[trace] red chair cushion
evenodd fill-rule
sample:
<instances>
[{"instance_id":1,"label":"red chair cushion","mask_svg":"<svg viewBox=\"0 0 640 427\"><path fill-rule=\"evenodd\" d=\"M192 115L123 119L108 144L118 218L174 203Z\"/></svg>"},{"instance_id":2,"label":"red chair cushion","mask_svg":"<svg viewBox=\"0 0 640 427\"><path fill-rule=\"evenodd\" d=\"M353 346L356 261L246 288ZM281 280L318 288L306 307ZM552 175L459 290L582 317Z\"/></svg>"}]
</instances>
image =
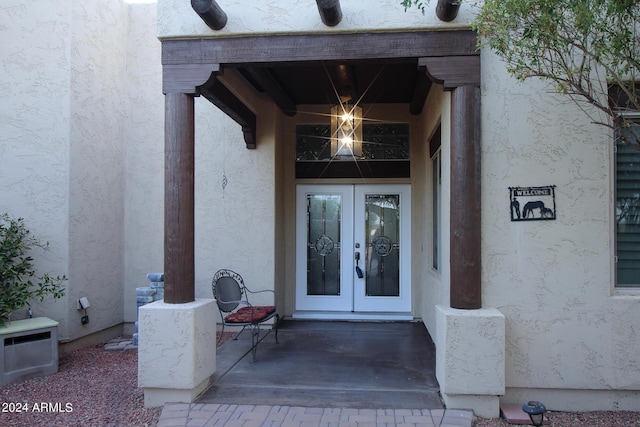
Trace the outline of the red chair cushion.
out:
<instances>
[{"instance_id":1,"label":"red chair cushion","mask_svg":"<svg viewBox=\"0 0 640 427\"><path fill-rule=\"evenodd\" d=\"M263 320L276 311L276 306L256 306L250 307L246 306L241 308L235 312L225 317L225 321L228 323L258 323Z\"/></svg>"}]
</instances>

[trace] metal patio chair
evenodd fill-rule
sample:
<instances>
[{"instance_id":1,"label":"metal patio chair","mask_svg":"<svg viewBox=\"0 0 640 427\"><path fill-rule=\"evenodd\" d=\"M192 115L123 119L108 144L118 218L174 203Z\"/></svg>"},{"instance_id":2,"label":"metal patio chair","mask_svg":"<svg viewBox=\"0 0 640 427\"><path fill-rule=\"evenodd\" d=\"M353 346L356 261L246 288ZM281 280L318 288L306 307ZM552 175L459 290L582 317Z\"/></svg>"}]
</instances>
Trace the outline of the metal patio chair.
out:
<instances>
[{"instance_id":1,"label":"metal patio chair","mask_svg":"<svg viewBox=\"0 0 640 427\"><path fill-rule=\"evenodd\" d=\"M274 318L275 338L278 344L278 330L279 316L275 306L261 306L253 305L250 301L250 295L259 293L270 292L274 294L274 305L275 303L275 294L274 290L251 291L245 286L243 278L236 272L226 269L221 269L214 274L212 282L212 291L218 307L222 321L222 336L225 326L242 326L242 330L233 337L234 341L248 327L252 333L252 353L254 363L256 359L256 350L260 336L260 324Z\"/></svg>"}]
</instances>

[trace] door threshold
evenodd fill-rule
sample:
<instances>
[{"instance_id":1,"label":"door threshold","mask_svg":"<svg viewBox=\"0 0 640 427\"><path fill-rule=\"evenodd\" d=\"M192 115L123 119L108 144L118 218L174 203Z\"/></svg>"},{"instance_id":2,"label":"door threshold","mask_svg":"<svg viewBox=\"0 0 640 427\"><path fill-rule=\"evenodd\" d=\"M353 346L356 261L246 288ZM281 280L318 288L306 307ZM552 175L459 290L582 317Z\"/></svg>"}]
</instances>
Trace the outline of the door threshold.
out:
<instances>
[{"instance_id":1,"label":"door threshold","mask_svg":"<svg viewBox=\"0 0 640 427\"><path fill-rule=\"evenodd\" d=\"M343 320L366 321L414 321L414 316L410 313L398 312L343 312L321 311L295 311L292 316L293 319L324 320Z\"/></svg>"}]
</instances>

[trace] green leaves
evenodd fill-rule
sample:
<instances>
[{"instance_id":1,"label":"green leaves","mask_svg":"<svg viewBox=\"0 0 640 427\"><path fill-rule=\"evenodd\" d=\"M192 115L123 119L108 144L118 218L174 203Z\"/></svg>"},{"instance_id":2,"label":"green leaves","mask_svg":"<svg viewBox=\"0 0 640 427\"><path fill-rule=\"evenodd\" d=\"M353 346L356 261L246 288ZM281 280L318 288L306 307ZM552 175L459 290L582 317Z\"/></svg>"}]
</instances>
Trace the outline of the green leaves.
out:
<instances>
[{"instance_id":1,"label":"green leaves","mask_svg":"<svg viewBox=\"0 0 640 427\"><path fill-rule=\"evenodd\" d=\"M471 8L478 8L478 13L471 27L479 33L479 47L489 48L505 61L508 72L520 81L536 77L550 82L557 92L568 97L580 107L594 123L614 129L620 126L630 126L629 117L623 113L640 111L640 0L486 0L482 2L464 2ZM416 6L424 15L428 0L402 0L405 11ZM623 140L629 145L640 151L640 136L633 135Z\"/></svg>"},{"instance_id":2,"label":"green leaves","mask_svg":"<svg viewBox=\"0 0 640 427\"><path fill-rule=\"evenodd\" d=\"M49 295L56 299L61 298L64 294L62 283L66 280L66 276L51 276L46 274L35 278L36 272L30 252L37 247L45 251L48 247L48 243L42 243L31 236L29 231L26 227L22 218L14 219L4 212L0 217L0 327L11 313L24 307L34 300L42 301Z\"/></svg>"},{"instance_id":3,"label":"green leaves","mask_svg":"<svg viewBox=\"0 0 640 427\"><path fill-rule=\"evenodd\" d=\"M585 103L596 107L596 111L609 116L609 120L592 116L593 122L613 128L620 119L620 112L640 110L639 90L636 82L640 81L640 0L485 0L472 26L479 33L480 47L489 47L505 60L509 72L521 81L535 76L553 82L558 92L569 96L577 103ZM615 101L610 104L609 89L614 84L624 96L624 105ZM640 150L640 140L628 141Z\"/></svg>"},{"instance_id":4,"label":"green leaves","mask_svg":"<svg viewBox=\"0 0 640 427\"><path fill-rule=\"evenodd\" d=\"M421 11L424 16L425 12L425 3L424 3L420 0L403 0L401 4L403 6L404 6L405 11L409 8L413 6L415 6Z\"/></svg>"}]
</instances>

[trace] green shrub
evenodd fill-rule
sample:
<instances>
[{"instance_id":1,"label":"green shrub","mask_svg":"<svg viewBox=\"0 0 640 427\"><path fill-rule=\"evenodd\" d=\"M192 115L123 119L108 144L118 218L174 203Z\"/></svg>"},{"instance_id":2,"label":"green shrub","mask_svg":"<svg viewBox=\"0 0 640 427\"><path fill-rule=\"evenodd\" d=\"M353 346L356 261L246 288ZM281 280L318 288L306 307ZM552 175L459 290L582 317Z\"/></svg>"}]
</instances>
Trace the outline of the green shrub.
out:
<instances>
[{"instance_id":1,"label":"green shrub","mask_svg":"<svg viewBox=\"0 0 640 427\"><path fill-rule=\"evenodd\" d=\"M61 284L66 280L66 276L51 276L47 273L37 278L33 262L33 258L29 255L34 248L48 249L48 242L43 243L31 236L29 231L26 227L22 218L13 219L6 212L0 215L0 326L4 325L10 314L29 305L29 302L35 300L42 301L49 295L56 299L64 295L64 288Z\"/></svg>"}]
</instances>

